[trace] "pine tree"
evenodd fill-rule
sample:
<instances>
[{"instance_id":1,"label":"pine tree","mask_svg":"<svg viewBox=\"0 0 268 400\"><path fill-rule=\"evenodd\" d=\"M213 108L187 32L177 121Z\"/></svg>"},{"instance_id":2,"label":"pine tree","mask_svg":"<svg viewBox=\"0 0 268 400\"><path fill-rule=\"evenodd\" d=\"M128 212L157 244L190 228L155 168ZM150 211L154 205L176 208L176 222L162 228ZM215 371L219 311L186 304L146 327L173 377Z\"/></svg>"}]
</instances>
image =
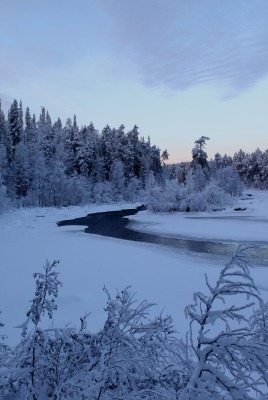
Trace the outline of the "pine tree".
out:
<instances>
[{"instance_id":1,"label":"pine tree","mask_svg":"<svg viewBox=\"0 0 268 400\"><path fill-rule=\"evenodd\" d=\"M82 142L79 136L79 132L75 114L72 122L70 118L67 119L66 124L64 129L66 137L65 147L66 151L66 157L65 161L66 165L66 174L71 175L74 173L80 173L79 158L79 151L82 145Z\"/></svg>"},{"instance_id":2,"label":"pine tree","mask_svg":"<svg viewBox=\"0 0 268 400\"><path fill-rule=\"evenodd\" d=\"M16 146L20 143L23 129L22 122L23 113L22 112L22 105L20 101L20 106L18 106L18 103L16 99L15 99L12 104L8 114L9 129L13 150L15 153Z\"/></svg>"},{"instance_id":3,"label":"pine tree","mask_svg":"<svg viewBox=\"0 0 268 400\"><path fill-rule=\"evenodd\" d=\"M205 170L209 170L209 168L207 160L207 154L204 150L205 144L206 146L206 141L210 139L209 138L205 136L202 136L202 137L195 141L196 146L192 149L192 166L194 170L198 164L199 165Z\"/></svg>"},{"instance_id":4,"label":"pine tree","mask_svg":"<svg viewBox=\"0 0 268 400\"><path fill-rule=\"evenodd\" d=\"M6 129L7 129L5 117L4 113L1 108L1 98L0 101L0 144L4 142L4 139L6 135Z\"/></svg>"},{"instance_id":5,"label":"pine tree","mask_svg":"<svg viewBox=\"0 0 268 400\"><path fill-rule=\"evenodd\" d=\"M133 172L134 176L139 177L140 175L140 166L138 154L138 148L139 134L138 129L139 129L137 125L134 125L133 129L127 133L127 137L130 145L133 159Z\"/></svg>"},{"instance_id":6,"label":"pine tree","mask_svg":"<svg viewBox=\"0 0 268 400\"><path fill-rule=\"evenodd\" d=\"M101 155L103 156L105 173L105 179L107 180L109 179L111 167L114 160L115 151L115 145L114 141L115 135L115 130L112 130L109 125L105 125L107 126L102 130L101 137Z\"/></svg>"},{"instance_id":7,"label":"pine tree","mask_svg":"<svg viewBox=\"0 0 268 400\"><path fill-rule=\"evenodd\" d=\"M4 146L6 151L6 159L8 167L11 163L13 159L12 141L11 139L9 127L4 114L1 108L1 99L0 102L0 145L2 142Z\"/></svg>"}]
</instances>

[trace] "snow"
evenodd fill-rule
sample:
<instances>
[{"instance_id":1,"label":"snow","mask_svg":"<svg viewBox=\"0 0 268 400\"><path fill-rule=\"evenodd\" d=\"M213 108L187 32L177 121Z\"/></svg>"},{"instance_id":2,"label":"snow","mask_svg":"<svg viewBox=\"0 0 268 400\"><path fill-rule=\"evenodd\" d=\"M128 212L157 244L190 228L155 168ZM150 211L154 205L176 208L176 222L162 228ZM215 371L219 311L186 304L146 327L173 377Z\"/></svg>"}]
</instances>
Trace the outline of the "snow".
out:
<instances>
[{"instance_id":1,"label":"snow","mask_svg":"<svg viewBox=\"0 0 268 400\"><path fill-rule=\"evenodd\" d=\"M172 314L177 331L184 335L188 328L188 323L184 316L184 307L192 302L193 291L205 290L205 281L204 274L207 273L210 281L214 282L223 266L218 259L208 256L196 255L192 256L163 248L156 245L125 241L84 233L82 226L57 227L56 221L81 217L93 212L131 208L138 204L123 204L108 206L92 206L61 208L34 208L13 210L0 215L1 268L0 293L1 320L5 325L0 332L8 336L7 343L14 344L19 340L20 330L14 328L25 320L35 288L33 273L41 271L46 259L50 261L57 259L61 260L58 269L63 286L59 291L58 308L53 321L48 322L55 327L62 327L67 324L79 327L79 318L87 312L91 313L88 320L88 330L97 331L103 324L105 317L104 309L106 302L106 296L102 289L104 285L114 294L115 290L131 285L138 301L146 300L157 303L152 313L156 314L163 310L164 314ZM248 210L244 212L225 211L215 214L204 213L196 214L153 214L146 212L141 212L136 216L130 218L134 221L142 221L142 229L167 235L171 234L215 238L267 241L268 201L268 193L255 191L252 199L244 201L248 204ZM252 273L261 288L265 288L268 276L268 270L257 266Z\"/></svg>"},{"instance_id":2,"label":"snow","mask_svg":"<svg viewBox=\"0 0 268 400\"><path fill-rule=\"evenodd\" d=\"M231 240L243 242L248 241L257 242L264 241L268 242L268 191L252 190L248 190L235 204L233 207L221 211L213 212L203 212L181 213L179 212L158 214L147 211L143 211L128 218L132 221L131 228L139 231L159 234L162 236L179 236L197 238L222 240L227 241ZM242 211L234 211L235 208L247 209Z\"/></svg>"}]
</instances>

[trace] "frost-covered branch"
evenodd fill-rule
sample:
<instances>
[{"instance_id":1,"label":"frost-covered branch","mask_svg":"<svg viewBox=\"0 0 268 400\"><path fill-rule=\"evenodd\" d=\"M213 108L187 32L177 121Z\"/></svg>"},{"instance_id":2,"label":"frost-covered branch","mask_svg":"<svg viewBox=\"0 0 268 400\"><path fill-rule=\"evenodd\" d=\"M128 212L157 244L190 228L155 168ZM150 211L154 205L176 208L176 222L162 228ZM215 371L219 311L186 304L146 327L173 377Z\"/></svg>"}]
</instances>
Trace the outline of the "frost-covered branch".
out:
<instances>
[{"instance_id":1,"label":"frost-covered branch","mask_svg":"<svg viewBox=\"0 0 268 400\"><path fill-rule=\"evenodd\" d=\"M196 365L191 374L190 379L182 393L182 400L190 400L198 398L205 399L211 396L216 399L222 396L236 400L248 400L254 398L254 393L262 393L267 386L268 350L268 344L259 341L257 337L252 331L249 321L249 310L254 311L252 306L262 304L259 292L249 272L251 263L247 253L248 248L240 246L230 261L222 270L215 286L210 285L206 276L208 292L207 296L200 292L194 293L194 303L186 308L186 314L190 321L191 344L196 355Z\"/></svg>"}]
</instances>

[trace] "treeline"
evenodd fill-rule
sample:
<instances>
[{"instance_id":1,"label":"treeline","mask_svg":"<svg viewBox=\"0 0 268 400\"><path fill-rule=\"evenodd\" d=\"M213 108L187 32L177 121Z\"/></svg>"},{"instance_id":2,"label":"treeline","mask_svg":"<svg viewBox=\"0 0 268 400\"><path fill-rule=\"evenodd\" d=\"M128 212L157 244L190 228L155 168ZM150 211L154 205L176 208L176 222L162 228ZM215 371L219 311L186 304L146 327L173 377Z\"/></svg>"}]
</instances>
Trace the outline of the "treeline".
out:
<instances>
[{"instance_id":1,"label":"treeline","mask_svg":"<svg viewBox=\"0 0 268 400\"><path fill-rule=\"evenodd\" d=\"M214 159L207 161L207 165L212 172L227 167L233 167L238 174L242 182L248 187L263 189L268 189L268 149L261 151L258 147L254 152L248 153L245 152L241 149L235 153L233 157L226 155L222 155L218 152L214 157ZM168 166L170 177L173 179L177 179L180 183L185 182L187 174L195 161L193 156L192 162L183 162L176 164L172 164Z\"/></svg>"},{"instance_id":2,"label":"treeline","mask_svg":"<svg viewBox=\"0 0 268 400\"><path fill-rule=\"evenodd\" d=\"M126 133L122 124L117 130L107 125L100 133L92 123L79 129L75 114L72 121L69 117L65 124L58 118L56 122L52 123L49 113L43 106L38 120L31 113L28 106L24 114L22 103L14 100L9 110L7 119L0 107L0 154L1 158L0 167L0 202L7 198L21 206L57 206L78 204L84 201L101 202L106 202L118 200L134 200L144 188L150 174L157 178L161 172L161 162L169 157L165 150L161 156L159 147L150 144L150 137L146 140L140 136L136 124L132 130Z\"/></svg>"},{"instance_id":3,"label":"treeline","mask_svg":"<svg viewBox=\"0 0 268 400\"><path fill-rule=\"evenodd\" d=\"M247 153L242 150L234 154L233 160L233 164L243 182L248 186L257 188L262 189L268 189L268 149L262 152L258 147L253 153Z\"/></svg>"},{"instance_id":4,"label":"treeline","mask_svg":"<svg viewBox=\"0 0 268 400\"><path fill-rule=\"evenodd\" d=\"M14 100L6 117L0 107L0 210L9 204L20 206L62 206L82 204L86 202L101 203L108 203L116 201L144 201L153 211L200 211L221 209L232 202L233 197L241 194L243 186L268 189L268 149L263 152L259 149L250 154L241 150L232 157L217 153L212 161L208 159L205 147L207 137L203 136L195 142L195 146L192 150L192 161L169 165L165 163L168 158L167 149L161 153L157 146L151 145L150 138L140 137L137 125L126 133L123 125L116 129L106 125L100 133L91 122L88 126L79 127L75 115L72 120L68 118L64 126L59 118L53 124L47 110L42 106L38 121L27 106L25 115L21 104Z\"/></svg>"},{"instance_id":5,"label":"treeline","mask_svg":"<svg viewBox=\"0 0 268 400\"><path fill-rule=\"evenodd\" d=\"M241 194L244 186L234 166L230 157L221 158L219 154L216 155L214 160L209 161L205 149L206 142L210 138L203 136L195 141L195 145L192 151L192 161L178 164L166 165L165 170L167 179L164 180L161 185L151 185L147 191L147 203L150 210L155 211L213 211L220 210L232 204L235 198Z\"/></svg>"},{"instance_id":6,"label":"treeline","mask_svg":"<svg viewBox=\"0 0 268 400\"><path fill-rule=\"evenodd\" d=\"M240 195L245 187L263 189L268 189L268 150L262 151L257 148L253 153L246 153L241 150L234 154L233 158L225 154L224 156L217 153L213 159L209 160L205 151L205 147L208 137L203 136L195 141L195 145L192 151L192 161L169 165L166 165L164 169L164 178L161 185L155 184L148 187L147 194L147 203L149 208L153 211L203 211L220 210L232 205L236 200L235 198Z\"/></svg>"}]
</instances>

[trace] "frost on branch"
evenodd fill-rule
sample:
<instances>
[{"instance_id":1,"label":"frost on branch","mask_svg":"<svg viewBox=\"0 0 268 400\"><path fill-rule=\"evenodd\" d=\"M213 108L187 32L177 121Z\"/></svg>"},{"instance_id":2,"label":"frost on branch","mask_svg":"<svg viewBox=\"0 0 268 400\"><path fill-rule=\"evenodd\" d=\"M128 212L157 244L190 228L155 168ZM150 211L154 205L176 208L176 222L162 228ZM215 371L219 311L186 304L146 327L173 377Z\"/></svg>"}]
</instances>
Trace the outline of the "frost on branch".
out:
<instances>
[{"instance_id":1,"label":"frost on branch","mask_svg":"<svg viewBox=\"0 0 268 400\"><path fill-rule=\"evenodd\" d=\"M87 399L104 400L116 399L135 400L175 400L181 389L189 379L189 364L187 360L187 349L185 344L173 336L172 320L170 316L159 316L149 320L149 314L152 304L146 301L137 303L129 288L125 288L112 297L106 288L105 290L108 298L106 307L107 317L103 327L98 333L90 333L86 326L86 316L81 319L81 329L68 328L60 329L42 329L38 327L32 332L15 348L9 359L5 360L4 366L0 371L0 398L4 400L14 399L18 400L39 399L83 400Z\"/></svg>"},{"instance_id":2,"label":"frost on branch","mask_svg":"<svg viewBox=\"0 0 268 400\"><path fill-rule=\"evenodd\" d=\"M53 311L57 310L57 306L55 300L58 295L58 287L63 285L58 279L59 273L54 270L59 263L59 261L54 260L51 264L46 259L46 265L43 267L45 272L41 273L34 273L33 275L36 281L35 297L31 301L31 306L29 310L26 314L27 320L18 327L22 329L22 336L25 337L27 332L27 328L30 321L32 321L35 327L36 328L41 319L41 316L47 314L50 319L53 315Z\"/></svg>"},{"instance_id":3,"label":"frost on branch","mask_svg":"<svg viewBox=\"0 0 268 400\"><path fill-rule=\"evenodd\" d=\"M186 363L184 359L185 347L183 343L172 336L173 332L172 320L170 316L165 317L161 315L151 320L147 317L153 304L146 301L136 304L134 296L128 287L121 291L117 291L116 297L113 299L107 289L103 288L108 297L106 310L107 314L107 319L100 335L101 361L96 370L99 386L97 399L116 398L121 399L171 399L175 397L175 393L184 385L184 376L189 374Z\"/></svg>"},{"instance_id":4,"label":"frost on branch","mask_svg":"<svg viewBox=\"0 0 268 400\"><path fill-rule=\"evenodd\" d=\"M252 316L250 321L251 323L251 328L254 332L256 338L260 341L268 344L268 302L264 302L263 299L260 303L260 305L259 309L254 310L254 314Z\"/></svg>"},{"instance_id":5,"label":"frost on branch","mask_svg":"<svg viewBox=\"0 0 268 400\"><path fill-rule=\"evenodd\" d=\"M250 311L253 312L253 305L261 303L260 295L249 272L250 262L246 252L247 248L240 246L231 260L221 272L215 286L210 285L206 276L206 282L208 290L208 295L198 292L194 294L194 303L186 308L186 315L190 320L190 330L191 344L196 356L196 364L189 381L182 394L182 400L203 399L224 399L245 400L254 399L258 395L262 396L267 389L268 379L267 375L268 363L268 345L262 341L252 332L249 322Z\"/></svg>"},{"instance_id":6,"label":"frost on branch","mask_svg":"<svg viewBox=\"0 0 268 400\"><path fill-rule=\"evenodd\" d=\"M40 320L42 315L43 315L47 312L49 318L52 318L53 313L57 308L55 301L58 295L58 286L62 285L58 278L58 272L54 271L54 268L58 265L59 261L53 261L51 265L46 259L46 264L44 267L45 273L34 273L34 277L36 280L36 287L35 296L32 302L31 308L27 313L27 317L29 317L36 326Z\"/></svg>"},{"instance_id":7,"label":"frost on branch","mask_svg":"<svg viewBox=\"0 0 268 400\"><path fill-rule=\"evenodd\" d=\"M263 302L250 274L250 262L246 252L247 248L240 247L229 263L223 268L215 285L210 284L206 276L207 294L200 292L194 293L194 303L186 308L186 314L190 321L190 334L186 343L174 336L171 316L160 315L150 320L150 312L153 304L145 301L137 303L129 287L117 292L114 297L104 288L107 298L106 311L107 317L102 329L96 333L92 333L87 330L86 315L80 319L81 325L80 329L67 327L59 329L41 329L39 322L42 313L52 314L56 308L54 301L60 283L54 269L57 263L46 264L44 273L34 274L37 282L35 296L25 324L25 330L30 320L34 325L34 329L24 336L20 343L13 348L0 346L0 398L4 400L36 400L40 399L79 400L93 399L98 400L229 400L263 400L268 398L267 388L268 382L267 304Z\"/></svg>"}]
</instances>

